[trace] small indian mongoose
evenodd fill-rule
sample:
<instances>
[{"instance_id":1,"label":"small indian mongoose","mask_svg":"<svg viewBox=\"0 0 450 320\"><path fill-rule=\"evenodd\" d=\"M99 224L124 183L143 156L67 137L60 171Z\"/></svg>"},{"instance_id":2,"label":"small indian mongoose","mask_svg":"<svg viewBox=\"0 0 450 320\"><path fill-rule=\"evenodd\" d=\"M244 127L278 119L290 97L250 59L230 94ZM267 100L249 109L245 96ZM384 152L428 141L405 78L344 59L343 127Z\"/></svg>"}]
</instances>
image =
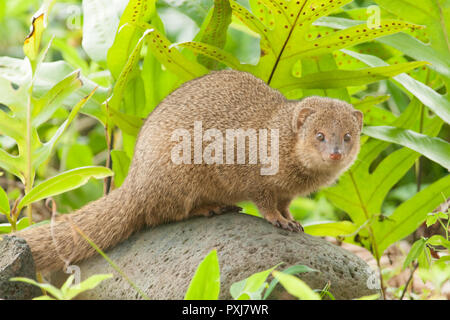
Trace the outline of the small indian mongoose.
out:
<instances>
[{"instance_id":1,"label":"small indian mongoose","mask_svg":"<svg viewBox=\"0 0 450 320\"><path fill-rule=\"evenodd\" d=\"M76 262L92 255L96 252L77 232L75 226L81 230L102 249L107 249L125 239L143 226L154 226L199 215L219 214L240 201L249 200L254 202L265 219L276 226L293 231L303 230L289 211L289 204L294 197L308 194L335 181L354 161L359 151L359 141L363 120L363 114L347 103L336 99L310 96L301 100L288 100L279 92L249 73L226 70L212 73L185 83L164 99L148 117L139 134L128 176L120 187L72 214L59 216L54 223L26 229L16 234L26 240L30 247L38 270L43 272L64 267L64 259ZM244 150L244 157L238 153ZM183 147L190 149L187 154Z\"/></svg>"}]
</instances>

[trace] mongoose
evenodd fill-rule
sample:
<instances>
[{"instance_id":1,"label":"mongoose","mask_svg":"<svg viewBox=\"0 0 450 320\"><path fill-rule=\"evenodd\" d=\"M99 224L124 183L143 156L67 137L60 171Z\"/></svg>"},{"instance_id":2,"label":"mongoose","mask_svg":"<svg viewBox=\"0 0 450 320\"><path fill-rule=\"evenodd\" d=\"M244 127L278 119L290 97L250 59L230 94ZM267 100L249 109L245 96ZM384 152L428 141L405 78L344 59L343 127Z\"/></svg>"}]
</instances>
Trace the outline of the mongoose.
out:
<instances>
[{"instance_id":1,"label":"mongoose","mask_svg":"<svg viewBox=\"0 0 450 320\"><path fill-rule=\"evenodd\" d=\"M30 246L38 271L48 271L62 268L64 263L61 257L76 262L92 255L96 252L74 229L74 224L102 249L106 249L129 237L132 233L144 226L156 226L164 223L183 220L193 216L219 214L225 208L245 200L253 201L264 218L274 225L292 231L302 231L301 225L295 221L288 208L291 200L296 196L307 195L321 187L333 183L354 161L359 151L359 141L363 118L363 114L347 103L336 99L317 97L308 97L301 100L288 100L278 91L270 87L263 81L248 73L230 70L217 71L185 83L164 99L147 118L139 134L128 176L122 185L105 196L85 206L72 214L59 216L54 223L26 229L16 234L26 240ZM228 129L241 129L250 135L245 138L243 145L225 148L230 139L226 134ZM184 141L184 146L191 147L194 152L182 154L180 144L184 134L190 134L192 140ZM259 161L262 154L279 160L269 171L270 163ZM245 163L238 157L241 146L245 147ZM259 150L255 150L252 135L258 134ZM205 137L196 137L194 132L200 125ZM215 139L217 149L210 148ZM221 142L220 133L225 137Z\"/></svg>"}]
</instances>

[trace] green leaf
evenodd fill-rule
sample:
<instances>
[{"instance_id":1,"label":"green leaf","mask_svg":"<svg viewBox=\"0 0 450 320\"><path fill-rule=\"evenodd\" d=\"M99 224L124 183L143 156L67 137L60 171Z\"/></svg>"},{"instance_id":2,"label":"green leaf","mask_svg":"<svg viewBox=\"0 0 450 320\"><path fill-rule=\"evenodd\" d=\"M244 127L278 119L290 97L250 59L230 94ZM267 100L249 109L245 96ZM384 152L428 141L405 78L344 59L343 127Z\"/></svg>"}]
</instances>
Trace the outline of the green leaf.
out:
<instances>
[{"instance_id":1,"label":"green leaf","mask_svg":"<svg viewBox=\"0 0 450 320\"><path fill-rule=\"evenodd\" d=\"M9 200L7 195L3 188L0 187L0 213L5 215L9 217L10 213L10 211Z\"/></svg>"},{"instance_id":2,"label":"green leaf","mask_svg":"<svg viewBox=\"0 0 450 320\"><path fill-rule=\"evenodd\" d=\"M435 214L432 214L432 213L428 215L426 219L426 226L429 227L437 222L437 216L433 215Z\"/></svg>"},{"instance_id":3,"label":"green leaf","mask_svg":"<svg viewBox=\"0 0 450 320\"><path fill-rule=\"evenodd\" d=\"M380 80L387 79L404 72L406 72L429 63L421 61L418 62L413 62L397 64L385 67L366 68L359 70L337 70L321 72L305 75L291 82L285 83L277 88L286 92L290 90L301 88L304 89L315 89L338 88L343 88L351 86L357 86L372 83Z\"/></svg>"},{"instance_id":4,"label":"green leaf","mask_svg":"<svg viewBox=\"0 0 450 320\"><path fill-rule=\"evenodd\" d=\"M432 137L409 130L386 126L378 126L374 127L363 127L363 133L374 138L390 142L399 144L418 152L441 165L448 170L450 170L450 144L440 138Z\"/></svg>"},{"instance_id":5,"label":"green leaf","mask_svg":"<svg viewBox=\"0 0 450 320\"><path fill-rule=\"evenodd\" d=\"M304 265L294 265L282 271L282 273L293 275L294 275L307 272L319 272L318 270L314 269L311 268ZM268 298L275 287L279 281L275 277L271 282L269 286L265 292L263 298L264 300Z\"/></svg>"},{"instance_id":6,"label":"green leaf","mask_svg":"<svg viewBox=\"0 0 450 320\"><path fill-rule=\"evenodd\" d=\"M4 223L0 224L0 234L7 234L11 233L12 229L12 228L10 223Z\"/></svg>"},{"instance_id":7,"label":"green leaf","mask_svg":"<svg viewBox=\"0 0 450 320\"><path fill-rule=\"evenodd\" d=\"M393 78L403 86L425 105L427 106L447 123L450 123L450 101L445 96L441 95L426 85L405 74L401 74ZM354 57L370 66L375 67L388 65L384 61L374 56L364 54L360 54L349 50L341 50L350 56Z\"/></svg>"},{"instance_id":8,"label":"green leaf","mask_svg":"<svg viewBox=\"0 0 450 320\"><path fill-rule=\"evenodd\" d=\"M88 290L94 289L96 287L102 282L113 277L113 274L97 274L91 276L87 279L76 285L71 285L64 287L64 285L61 289L61 290L65 299L69 300L74 298L79 294Z\"/></svg>"},{"instance_id":9,"label":"green leaf","mask_svg":"<svg viewBox=\"0 0 450 320\"><path fill-rule=\"evenodd\" d=\"M424 25L426 24L427 38L429 38L430 46L437 54L433 54L434 56L439 57L448 64L450 60L450 45L449 40L450 28L448 22L450 18L449 4L447 0L423 0L419 1L409 0L376 0L375 2L387 11L392 13L406 20ZM450 83L446 77L447 87Z\"/></svg>"},{"instance_id":10,"label":"green leaf","mask_svg":"<svg viewBox=\"0 0 450 320\"><path fill-rule=\"evenodd\" d=\"M32 112L32 126L37 127L43 123L50 119L55 112L61 105L62 103L69 95L82 86L82 82L80 78L81 75L79 70L76 70L59 82L52 88L42 97L35 102Z\"/></svg>"},{"instance_id":11,"label":"green leaf","mask_svg":"<svg viewBox=\"0 0 450 320\"><path fill-rule=\"evenodd\" d=\"M36 201L57 195L77 188L87 183L90 178L101 179L112 175L113 173L109 168L91 166L89 167L84 167L67 171L58 175L48 179L35 187L21 199L17 207L17 211L19 211L24 207Z\"/></svg>"},{"instance_id":12,"label":"green leaf","mask_svg":"<svg viewBox=\"0 0 450 320\"><path fill-rule=\"evenodd\" d=\"M26 56L32 61L36 61L39 51L39 49L43 32L45 28L44 23L44 13L42 13L38 16L33 18L32 24L32 28L30 33L24 41L23 50Z\"/></svg>"},{"instance_id":13,"label":"green leaf","mask_svg":"<svg viewBox=\"0 0 450 320\"><path fill-rule=\"evenodd\" d=\"M434 235L428 239L427 242L429 244L435 246L443 246L450 250L450 241L444 238L443 236L439 235Z\"/></svg>"},{"instance_id":14,"label":"green leaf","mask_svg":"<svg viewBox=\"0 0 450 320\"><path fill-rule=\"evenodd\" d=\"M97 88L93 88L95 89L87 95L78 102L72 109L68 117L60 126L50 140L37 148L36 149L33 154L33 163L34 167L37 167L45 161L50 155L56 143L57 143L61 136L74 119L77 114L80 110L90 99L94 94Z\"/></svg>"},{"instance_id":15,"label":"green leaf","mask_svg":"<svg viewBox=\"0 0 450 320\"><path fill-rule=\"evenodd\" d=\"M144 122L142 118L130 114L126 114L117 110L108 107L107 110L112 121L125 133L135 137L138 135L140 129Z\"/></svg>"},{"instance_id":16,"label":"green leaf","mask_svg":"<svg viewBox=\"0 0 450 320\"><path fill-rule=\"evenodd\" d=\"M245 68L235 56L215 46L200 42L191 41L177 44L177 46L190 49L194 52L199 53L203 55L213 59L221 62L232 68L232 69L241 70ZM212 64L206 60L205 61L206 64L212 67Z\"/></svg>"},{"instance_id":17,"label":"green leaf","mask_svg":"<svg viewBox=\"0 0 450 320\"><path fill-rule=\"evenodd\" d=\"M281 273L283 272L273 271L273 276L280 282L287 292L301 300L320 300L319 295L315 292L304 282L300 279L292 275Z\"/></svg>"},{"instance_id":18,"label":"green leaf","mask_svg":"<svg viewBox=\"0 0 450 320\"><path fill-rule=\"evenodd\" d=\"M399 20L387 19L380 21L380 25L378 28L374 27L368 27L366 23L338 31L328 36L320 38L314 41L310 41L298 48L297 50L293 49L293 52L285 55L282 59L289 59L293 57L297 58L297 59L306 57L317 56L347 47L348 47L384 36L402 31L408 28L421 28L421 26L416 25Z\"/></svg>"},{"instance_id":19,"label":"green leaf","mask_svg":"<svg viewBox=\"0 0 450 320\"><path fill-rule=\"evenodd\" d=\"M419 256L423 251L426 245L428 239L422 238L416 241L415 241L410 250L405 260L403 265L403 269L404 269L408 268L411 263L415 260L418 259Z\"/></svg>"},{"instance_id":20,"label":"green leaf","mask_svg":"<svg viewBox=\"0 0 450 320\"><path fill-rule=\"evenodd\" d=\"M228 27L231 22L231 15L232 11L228 0L214 0L214 5L210 11L210 12L204 21L198 34L194 39L202 43L221 49L225 46ZM218 63L207 56L200 55L197 59L200 63L209 69L215 69Z\"/></svg>"},{"instance_id":21,"label":"green leaf","mask_svg":"<svg viewBox=\"0 0 450 320\"><path fill-rule=\"evenodd\" d=\"M346 242L353 243L353 237L350 237L350 235L354 234L358 228L355 224L349 221L339 221L337 222L319 222L311 224L305 225L304 228L306 233L315 236L329 236L333 237L338 238Z\"/></svg>"},{"instance_id":22,"label":"green leaf","mask_svg":"<svg viewBox=\"0 0 450 320\"><path fill-rule=\"evenodd\" d=\"M230 286L230 293L234 300L239 300L249 300L247 299L256 300L261 300L262 296L262 291L267 287L266 279L274 269L278 267L281 263L267 270L260 272L256 273L245 279L241 281L234 283Z\"/></svg>"},{"instance_id":23,"label":"green leaf","mask_svg":"<svg viewBox=\"0 0 450 320\"><path fill-rule=\"evenodd\" d=\"M122 184L128 173L128 171L131 161L129 157L127 156L126 152L118 150L112 150L111 152L112 164L112 168L114 172L114 183L116 187L120 187Z\"/></svg>"},{"instance_id":24,"label":"green leaf","mask_svg":"<svg viewBox=\"0 0 450 320\"><path fill-rule=\"evenodd\" d=\"M16 230L19 231L26 228L30 226L29 218L27 217L22 217L16 224Z\"/></svg>"},{"instance_id":25,"label":"green leaf","mask_svg":"<svg viewBox=\"0 0 450 320\"><path fill-rule=\"evenodd\" d=\"M449 60L433 49L433 47L429 45L424 43L410 35L402 33L397 34L377 39L377 41L393 47L405 53L405 55L409 56L417 60L422 60L430 62L430 66L429 67L439 73L445 77L450 79L450 64Z\"/></svg>"},{"instance_id":26,"label":"green leaf","mask_svg":"<svg viewBox=\"0 0 450 320\"><path fill-rule=\"evenodd\" d=\"M155 0L130 0L123 13L120 19L116 34L112 45L107 52L107 62L108 68L115 79L119 77L120 73L127 62L130 54L142 35L146 28L143 28L139 25L150 20L155 13Z\"/></svg>"},{"instance_id":27,"label":"green leaf","mask_svg":"<svg viewBox=\"0 0 450 320\"><path fill-rule=\"evenodd\" d=\"M214 249L208 254L200 264L197 269L191 281L188 289L185 295L185 300L217 300L219 296L220 288L220 275L219 264L217 256L217 251Z\"/></svg>"},{"instance_id":28,"label":"green leaf","mask_svg":"<svg viewBox=\"0 0 450 320\"><path fill-rule=\"evenodd\" d=\"M207 68L200 64L194 61L192 61L183 56L181 52L177 50L175 46L158 30L149 25L144 25L150 29L148 41L148 48L159 62L176 75L183 81L188 81L206 74L210 71Z\"/></svg>"},{"instance_id":29,"label":"green leaf","mask_svg":"<svg viewBox=\"0 0 450 320\"><path fill-rule=\"evenodd\" d=\"M135 46L131 52L118 77L113 90L112 94L106 102L110 108L114 109L115 111L119 111L124 95L126 89L129 82L139 74L138 64L142 47L151 30L146 30L137 42Z\"/></svg>"},{"instance_id":30,"label":"green leaf","mask_svg":"<svg viewBox=\"0 0 450 320\"><path fill-rule=\"evenodd\" d=\"M23 277L15 277L10 279L10 281L18 281L34 285L42 289L43 289L52 295L57 299L60 300L64 300L63 295L61 291L57 288L50 284L46 283L41 283L34 281L34 280Z\"/></svg>"},{"instance_id":31,"label":"green leaf","mask_svg":"<svg viewBox=\"0 0 450 320\"><path fill-rule=\"evenodd\" d=\"M387 94L382 96L366 96L361 100L352 102L353 106L364 113L364 125L381 125L390 124L395 121L396 117L393 113L383 108L377 106L375 105L381 103L391 98Z\"/></svg>"},{"instance_id":32,"label":"green leaf","mask_svg":"<svg viewBox=\"0 0 450 320\"><path fill-rule=\"evenodd\" d=\"M373 224L373 229L375 234L380 255L391 244L407 236L419 227L419 225L425 221L427 214L436 208L450 193L450 174L436 181L418 193L408 200L399 205L389 217L389 219L383 222L377 221Z\"/></svg>"}]
</instances>

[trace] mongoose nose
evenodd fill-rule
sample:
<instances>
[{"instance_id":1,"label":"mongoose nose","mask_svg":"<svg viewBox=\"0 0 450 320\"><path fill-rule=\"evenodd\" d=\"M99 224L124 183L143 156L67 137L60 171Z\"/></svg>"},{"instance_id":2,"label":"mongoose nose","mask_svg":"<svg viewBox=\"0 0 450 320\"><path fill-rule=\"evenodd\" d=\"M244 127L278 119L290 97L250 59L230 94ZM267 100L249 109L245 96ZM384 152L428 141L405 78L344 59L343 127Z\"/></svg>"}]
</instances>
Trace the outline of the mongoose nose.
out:
<instances>
[{"instance_id":1,"label":"mongoose nose","mask_svg":"<svg viewBox=\"0 0 450 320\"><path fill-rule=\"evenodd\" d=\"M335 152L330 154L330 159L335 160L340 160L342 158L342 154L338 152Z\"/></svg>"}]
</instances>

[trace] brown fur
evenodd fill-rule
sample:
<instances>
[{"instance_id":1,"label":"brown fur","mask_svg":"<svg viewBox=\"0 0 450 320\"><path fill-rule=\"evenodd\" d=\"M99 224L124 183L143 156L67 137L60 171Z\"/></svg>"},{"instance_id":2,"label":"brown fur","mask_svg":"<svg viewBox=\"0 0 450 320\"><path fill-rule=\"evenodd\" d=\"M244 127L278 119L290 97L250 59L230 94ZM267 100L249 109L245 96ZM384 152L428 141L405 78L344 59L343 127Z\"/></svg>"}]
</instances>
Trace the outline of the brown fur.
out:
<instances>
[{"instance_id":1,"label":"brown fur","mask_svg":"<svg viewBox=\"0 0 450 320\"><path fill-rule=\"evenodd\" d=\"M289 101L280 93L248 73L228 70L213 73L186 83L169 95L149 116L140 132L128 176L122 186L104 197L87 205L73 214L59 217L53 227L53 238L50 224L27 229L18 233L30 245L38 270L50 270L64 267L63 258L75 263L95 253L89 244L74 231L73 225L77 226L101 248L106 249L129 237L133 232L144 226L156 226L164 223L186 219L195 215L206 215L212 212L221 212L215 208L228 206L243 200L251 200L256 204L264 217L273 224L291 230L298 230L302 227L294 221L288 209L290 201L296 196L308 194L322 186L329 185L352 164L359 150L359 136L363 117L347 103L335 99L312 97L297 101ZM192 131L194 121L202 121L204 131L209 128L215 128L223 132L227 129L247 128L260 129L279 128L279 169L276 175L260 175L261 164L225 164L221 165L193 164L176 165L171 160L171 151L176 142L170 141L173 129L182 128ZM331 142L319 144L315 136L318 129L338 143L341 136L349 132L353 141L344 145L342 161L334 161L327 158Z\"/></svg>"}]
</instances>

